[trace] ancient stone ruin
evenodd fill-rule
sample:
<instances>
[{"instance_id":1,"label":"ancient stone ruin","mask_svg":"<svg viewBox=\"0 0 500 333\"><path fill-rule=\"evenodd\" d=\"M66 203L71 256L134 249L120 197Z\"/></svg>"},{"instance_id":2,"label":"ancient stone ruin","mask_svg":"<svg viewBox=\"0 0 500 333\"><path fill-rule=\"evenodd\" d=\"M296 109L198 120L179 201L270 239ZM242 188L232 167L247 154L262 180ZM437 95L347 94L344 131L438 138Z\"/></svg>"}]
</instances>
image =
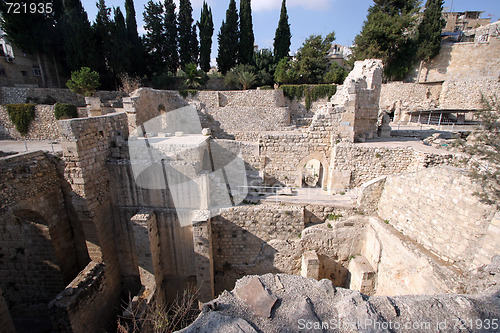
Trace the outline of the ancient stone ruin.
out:
<instances>
[{"instance_id":1,"label":"ancient stone ruin","mask_svg":"<svg viewBox=\"0 0 500 333\"><path fill-rule=\"evenodd\" d=\"M500 302L498 289L500 217L495 207L480 202L474 194L478 189L457 163L456 153L391 136L387 118L379 119L379 104L382 82L382 63L377 60L359 61L331 101L319 101L310 113L285 98L282 90L227 91L201 91L184 99L178 92L140 88L123 100L123 109L100 116L57 121L57 134L61 139L62 153L36 151L0 157L0 170L4 178L0 192L0 275L0 317L6 332L45 328L60 332L95 332L116 329L116 319L126 309L139 319L148 303L169 303L187 287L194 287L203 312L185 332L251 332L315 330L314 323L371 323L365 331L380 331L373 325L400 325L391 331L403 332L406 324L432 325L430 331L450 331L459 324L471 331L480 331L475 320L491 323L500 316ZM317 329L336 331L332 326Z\"/></svg>"}]
</instances>

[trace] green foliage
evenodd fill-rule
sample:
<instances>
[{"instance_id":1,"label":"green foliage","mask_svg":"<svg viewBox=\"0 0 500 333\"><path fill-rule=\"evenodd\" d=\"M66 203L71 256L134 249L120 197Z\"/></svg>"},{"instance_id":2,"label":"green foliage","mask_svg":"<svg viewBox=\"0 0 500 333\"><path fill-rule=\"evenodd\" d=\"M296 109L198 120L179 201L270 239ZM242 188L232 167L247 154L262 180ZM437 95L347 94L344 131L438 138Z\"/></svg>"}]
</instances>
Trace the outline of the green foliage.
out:
<instances>
[{"instance_id":1,"label":"green foliage","mask_svg":"<svg viewBox=\"0 0 500 333\"><path fill-rule=\"evenodd\" d=\"M99 80L99 74L87 67L82 67L79 71L75 71L71 73L71 79L67 81L66 86L73 92L85 96L92 96L100 85Z\"/></svg>"},{"instance_id":2,"label":"green foliage","mask_svg":"<svg viewBox=\"0 0 500 333\"><path fill-rule=\"evenodd\" d=\"M144 56L143 58L144 48L141 39L140 39L137 31L136 12L135 14L134 4L133 0L125 0L126 22L127 35L127 39L130 43L131 47L130 54L128 55L131 59L132 65L127 72L130 74L141 76L145 73L144 65Z\"/></svg>"},{"instance_id":3,"label":"green foliage","mask_svg":"<svg viewBox=\"0 0 500 333\"><path fill-rule=\"evenodd\" d=\"M327 219L330 220L334 220L336 221L343 217L341 214L339 214L331 213L327 215Z\"/></svg>"},{"instance_id":4,"label":"green foliage","mask_svg":"<svg viewBox=\"0 0 500 333\"><path fill-rule=\"evenodd\" d=\"M192 97L196 96L196 94L200 91L193 89L187 89L185 90L180 90L179 93L185 100L189 95Z\"/></svg>"},{"instance_id":5,"label":"green foliage","mask_svg":"<svg viewBox=\"0 0 500 333\"><path fill-rule=\"evenodd\" d=\"M107 60L109 69L116 76L124 72L129 73L131 65L131 60L129 56L132 46L128 40L126 27L125 23L125 19L121 11L120 7L114 8L114 23L111 29L110 35L111 39L111 51Z\"/></svg>"},{"instance_id":6,"label":"green foliage","mask_svg":"<svg viewBox=\"0 0 500 333\"><path fill-rule=\"evenodd\" d=\"M76 106L72 104L60 103L56 103L55 106L54 115L57 120L64 119L78 118L78 111Z\"/></svg>"},{"instance_id":7,"label":"green foliage","mask_svg":"<svg viewBox=\"0 0 500 333\"><path fill-rule=\"evenodd\" d=\"M323 78L323 82L325 83L329 83L342 84L347 76L348 76L348 71L336 63L334 61L330 66L330 67L329 71L324 74Z\"/></svg>"},{"instance_id":8,"label":"green foliage","mask_svg":"<svg viewBox=\"0 0 500 333\"><path fill-rule=\"evenodd\" d=\"M275 33L274 44L274 52L275 62L278 62L282 59L289 56L291 42L291 38L290 25L288 22L288 18L286 6L286 0L283 0L281 10L278 26Z\"/></svg>"},{"instance_id":9,"label":"green foliage","mask_svg":"<svg viewBox=\"0 0 500 333\"><path fill-rule=\"evenodd\" d=\"M275 81L280 84L287 84L298 83L299 75L293 62L287 57L281 59L277 65L274 75Z\"/></svg>"},{"instance_id":10,"label":"green foliage","mask_svg":"<svg viewBox=\"0 0 500 333\"><path fill-rule=\"evenodd\" d=\"M224 79L224 83L226 87L233 89L248 89L254 85L257 81L257 77L255 74L255 70L254 66L241 64L234 67L225 75Z\"/></svg>"},{"instance_id":11,"label":"green foliage","mask_svg":"<svg viewBox=\"0 0 500 333\"><path fill-rule=\"evenodd\" d=\"M240 0L240 32L239 55L239 64L251 64L253 60L254 50L254 37L252 20L251 5L251 0Z\"/></svg>"},{"instance_id":12,"label":"green foliage","mask_svg":"<svg viewBox=\"0 0 500 333\"><path fill-rule=\"evenodd\" d=\"M321 98L328 98L328 100L336 93L337 87L336 85L325 84L323 85L317 85L313 86L305 85L284 85L279 88L283 90L285 96L291 100L299 100L305 97L305 105L307 110L310 110L312 103L316 101Z\"/></svg>"},{"instance_id":13,"label":"green foliage","mask_svg":"<svg viewBox=\"0 0 500 333\"><path fill-rule=\"evenodd\" d=\"M177 25L176 27L177 17L175 10L176 6L173 0L164 0L165 9L164 26L165 37L164 58L166 70L171 73L176 73L179 63L178 47L177 36Z\"/></svg>"},{"instance_id":14,"label":"green foliage","mask_svg":"<svg viewBox=\"0 0 500 333\"><path fill-rule=\"evenodd\" d=\"M151 0L149 0L146 5L143 15L144 23L145 23L144 28L146 32L143 39L144 47L146 52L148 72L153 73L160 73L164 68L164 55L166 51L166 34L164 28L164 11L162 3L156 3Z\"/></svg>"},{"instance_id":15,"label":"green foliage","mask_svg":"<svg viewBox=\"0 0 500 333\"><path fill-rule=\"evenodd\" d=\"M152 84L154 88L159 89L167 89L171 88L175 81L175 75L169 72L162 72L160 73L154 74L152 77Z\"/></svg>"},{"instance_id":16,"label":"green foliage","mask_svg":"<svg viewBox=\"0 0 500 333\"><path fill-rule=\"evenodd\" d=\"M274 82L274 75L276 68L276 64L272 52L268 50L263 50L254 53L253 62L255 66L257 79L257 85L272 85Z\"/></svg>"},{"instance_id":17,"label":"green foliage","mask_svg":"<svg viewBox=\"0 0 500 333\"><path fill-rule=\"evenodd\" d=\"M469 175L471 179L481 186L482 191L474 193L484 203L494 205L500 209L500 104L497 95L489 98L482 96L484 110L476 112L476 119L480 122L480 126L469 136L467 142L459 141L459 146L466 155L462 162L465 167L469 169Z\"/></svg>"},{"instance_id":18,"label":"green foliage","mask_svg":"<svg viewBox=\"0 0 500 333\"><path fill-rule=\"evenodd\" d=\"M442 30L445 25L445 21L442 17L442 13L444 0L427 0L422 21L418 26L417 49L417 57L422 60L427 61L438 55L441 47L441 34Z\"/></svg>"},{"instance_id":19,"label":"green foliage","mask_svg":"<svg viewBox=\"0 0 500 333\"><path fill-rule=\"evenodd\" d=\"M198 70L196 64L192 63L185 65L185 69L184 71L186 79L183 83L185 87L190 88L197 88L201 87L204 83L206 83L207 78L205 73L201 70Z\"/></svg>"},{"instance_id":20,"label":"green foliage","mask_svg":"<svg viewBox=\"0 0 500 333\"><path fill-rule=\"evenodd\" d=\"M16 130L24 137L28 132L30 123L35 117L35 104L7 104L6 107L9 118L15 126Z\"/></svg>"},{"instance_id":21,"label":"green foliage","mask_svg":"<svg viewBox=\"0 0 500 333\"><path fill-rule=\"evenodd\" d=\"M48 95L42 98L34 96L28 96L26 99L26 103L41 104L49 105L53 105L58 102L57 101L55 98L50 95Z\"/></svg>"},{"instance_id":22,"label":"green foliage","mask_svg":"<svg viewBox=\"0 0 500 333\"><path fill-rule=\"evenodd\" d=\"M369 9L367 19L364 23L362 30L355 38L355 46L353 49L353 59L360 60L375 58L382 59L384 63L384 72L388 77L399 79L406 75L413 63L415 54L414 45L412 38L415 32L416 14L419 8L419 0L378 0Z\"/></svg>"},{"instance_id":23,"label":"green foliage","mask_svg":"<svg viewBox=\"0 0 500 333\"><path fill-rule=\"evenodd\" d=\"M195 24L193 26L192 7L189 0L180 0L179 4L178 21L177 32L178 30L178 37L179 55L180 65L183 69L187 64L194 63L198 63L198 58L199 50Z\"/></svg>"},{"instance_id":24,"label":"green foliage","mask_svg":"<svg viewBox=\"0 0 500 333\"><path fill-rule=\"evenodd\" d=\"M226 13L226 19L222 23L218 36L218 55L216 59L218 70L224 75L232 68L236 65L238 57L238 43L240 35L238 21L238 12L237 12L235 0L230 0L229 7Z\"/></svg>"},{"instance_id":25,"label":"green foliage","mask_svg":"<svg viewBox=\"0 0 500 333\"><path fill-rule=\"evenodd\" d=\"M271 90L275 89L271 86L268 85L264 86L260 86L260 90Z\"/></svg>"},{"instance_id":26,"label":"green foliage","mask_svg":"<svg viewBox=\"0 0 500 333\"><path fill-rule=\"evenodd\" d=\"M204 1L200 17L200 21L198 23L200 38L200 66L203 71L207 73L210 69L210 58L211 52L212 40L214 29L212 14L210 7Z\"/></svg>"}]
</instances>

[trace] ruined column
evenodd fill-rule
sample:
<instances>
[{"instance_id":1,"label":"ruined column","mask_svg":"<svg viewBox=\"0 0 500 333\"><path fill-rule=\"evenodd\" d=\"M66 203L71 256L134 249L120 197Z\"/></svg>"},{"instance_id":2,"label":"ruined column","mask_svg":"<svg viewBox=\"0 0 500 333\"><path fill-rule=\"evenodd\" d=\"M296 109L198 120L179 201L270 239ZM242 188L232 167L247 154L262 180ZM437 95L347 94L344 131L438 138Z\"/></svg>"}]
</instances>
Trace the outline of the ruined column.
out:
<instances>
[{"instance_id":1,"label":"ruined column","mask_svg":"<svg viewBox=\"0 0 500 333\"><path fill-rule=\"evenodd\" d=\"M193 219L193 240L195 256L195 261L197 282L197 286L199 295L198 299L200 304L210 301L214 298L214 282L213 259L212 246L211 223L209 212L207 209L196 213Z\"/></svg>"}]
</instances>

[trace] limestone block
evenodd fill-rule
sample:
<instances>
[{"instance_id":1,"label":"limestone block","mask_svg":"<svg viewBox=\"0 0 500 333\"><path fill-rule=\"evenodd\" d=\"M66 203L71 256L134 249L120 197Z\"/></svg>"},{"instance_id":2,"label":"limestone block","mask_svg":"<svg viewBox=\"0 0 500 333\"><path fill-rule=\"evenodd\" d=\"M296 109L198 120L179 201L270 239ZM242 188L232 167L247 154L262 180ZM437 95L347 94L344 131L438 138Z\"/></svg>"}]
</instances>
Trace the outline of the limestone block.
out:
<instances>
[{"instance_id":1,"label":"limestone block","mask_svg":"<svg viewBox=\"0 0 500 333\"><path fill-rule=\"evenodd\" d=\"M320 261L315 251L306 251L308 252L304 252L302 256L301 275L308 278L312 278L317 280L319 279L319 275Z\"/></svg>"},{"instance_id":2,"label":"limestone block","mask_svg":"<svg viewBox=\"0 0 500 333\"><path fill-rule=\"evenodd\" d=\"M236 296L249 305L255 315L262 317L269 318L271 315L271 310L277 300L277 297L269 292L262 284L258 277L254 277L249 280L245 285L241 285L236 288L235 291Z\"/></svg>"},{"instance_id":3,"label":"limestone block","mask_svg":"<svg viewBox=\"0 0 500 333\"><path fill-rule=\"evenodd\" d=\"M348 268L350 275L349 289L357 290L365 294L369 294L373 293L374 289L375 277L375 273L373 269L366 258L362 256L357 256L349 262L349 266Z\"/></svg>"}]
</instances>

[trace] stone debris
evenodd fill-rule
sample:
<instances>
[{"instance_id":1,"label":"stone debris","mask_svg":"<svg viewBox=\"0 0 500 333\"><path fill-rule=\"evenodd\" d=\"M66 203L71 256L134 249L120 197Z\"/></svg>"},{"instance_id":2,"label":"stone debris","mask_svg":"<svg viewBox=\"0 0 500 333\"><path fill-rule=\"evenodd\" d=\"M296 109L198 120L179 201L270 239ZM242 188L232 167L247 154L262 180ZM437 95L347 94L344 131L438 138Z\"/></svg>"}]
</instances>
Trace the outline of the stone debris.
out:
<instances>
[{"instance_id":1,"label":"stone debris","mask_svg":"<svg viewBox=\"0 0 500 333\"><path fill-rule=\"evenodd\" d=\"M260 276L247 276L237 281L235 289L232 293L224 292L216 301L221 305L219 311L202 313L192 325L180 331L184 333L197 332L368 332L469 332L484 331L487 324L491 325L500 314L500 287L487 294L472 296L450 294L426 296L398 296L394 297L376 296L367 296L356 291L333 287L331 281L325 280L317 281L301 277L282 274L267 274ZM236 294L245 291L248 295L256 285L262 291L266 289L272 294L279 298L270 317L260 316L247 307Z\"/></svg>"},{"instance_id":2,"label":"stone debris","mask_svg":"<svg viewBox=\"0 0 500 333\"><path fill-rule=\"evenodd\" d=\"M271 316L271 312L272 308L277 301L277 297L269 293L267 289L265 289L258 277L252 277L247 283L247 284L239 287L234 290L236 296L242 300L249 305L255 315L268 318Z\"/></svg>"}]
</instances>

